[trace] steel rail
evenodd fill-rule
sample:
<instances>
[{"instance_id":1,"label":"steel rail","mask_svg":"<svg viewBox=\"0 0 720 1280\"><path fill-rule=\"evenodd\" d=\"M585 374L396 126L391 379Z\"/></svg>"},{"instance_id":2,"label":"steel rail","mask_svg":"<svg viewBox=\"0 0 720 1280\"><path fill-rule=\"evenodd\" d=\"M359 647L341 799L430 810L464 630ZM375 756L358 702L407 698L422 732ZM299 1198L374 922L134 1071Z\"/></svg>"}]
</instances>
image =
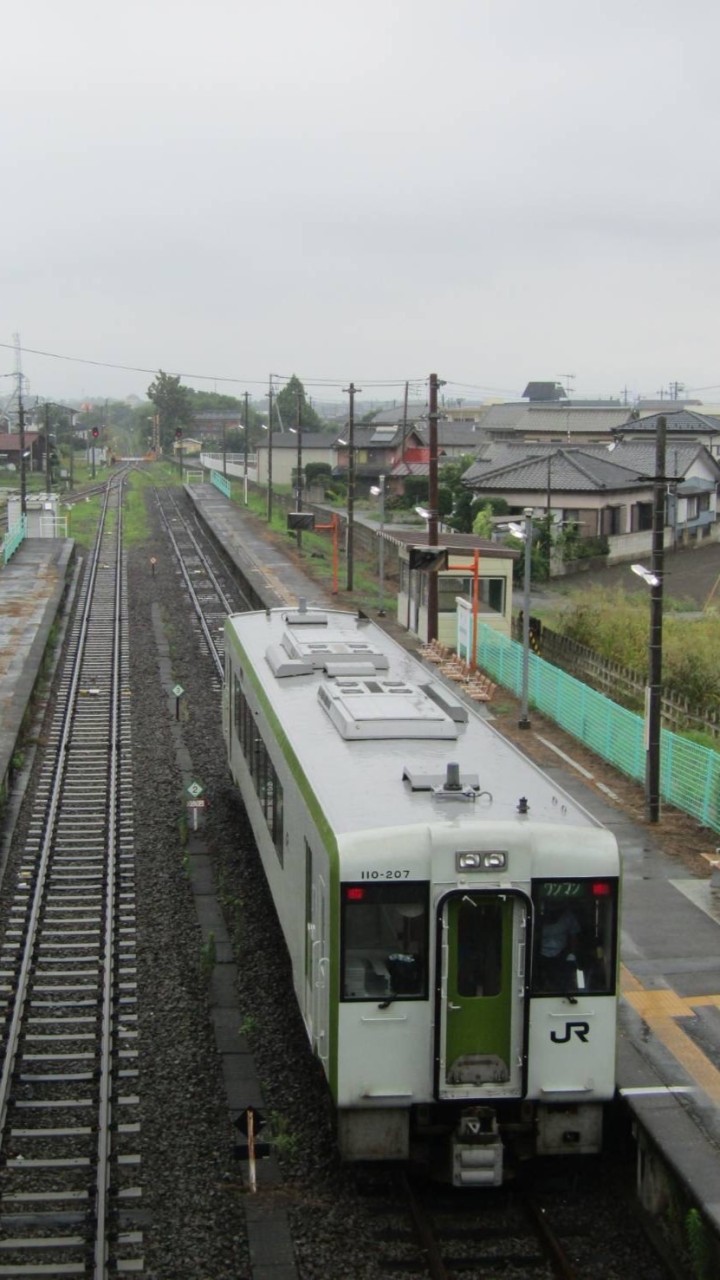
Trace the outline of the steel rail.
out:
<instances>
[{"instance_id":1,"label":"steel rail","mask_svg":"<svg viewBox=\"0 0 720 1280\"><path fill-rule=\"evenodd\" d=\"M212 659L221 681L224 677L224 664L222 656L217 648L189 574L180 548L161 504L158 506L169 538L174 551L195 610ZM201 552L201 557L206 565L206 559Z\"/></svg>"},{"instance_id":2,"label":"steel rail","mask_svg":"<svg viewBox=\"0 0 720 1280\"><path fill-rule=\"evenodd\" d=\"M111 1166L115 1133L133 1131L134 1126L116 1125L113 1115L113 1068L116 1051L117 946L122 924L119 890L122 852L121 774L124 725L122 713L123 633L122 479L107 488L86 580L80 621L73 626L73 649L69 685L58 701L57 727L50 730L55 755L46 763L47 782L39 787L48 793L35 821L38 832L36 856L28 874L34 879L33 896L23 914L24 927L20 942L14 944L20 960L16 970L15 999L6 1026L8 1038L0 1085L0 1144L10 1133L26 1139L70 1137L70 1158L49 1160L46 1167L94 1167L95 1192L47 1191L9 1195L18 1205L31 1200L81 1202L84 1195L93 1206L85 1225L93 1227L93 1236L61 1234L54 1238L43 1233L15 1240L4 1231L5 1249L42 1249L85 1249L86 1262L0 1264L0 1274L87 1274L90 1267L94 1280L106 1280L112 1271L143 1268L141 1260L125 1263L111 1256ZM21 1101L11 1097L29 1019L31 1041L52 1038L31 1024L47 1022L44 1010L53 1006L30 992L37 979L35 968L49 948L51 962L60 967L91 945L84 937L95 932L95 959L87 957L98 968L95 1100ZM60 940L67 907L53 906L53 899L64 887L52 889L53 876L67 880L65 850L75 841L78 778L84 777L87 754L107 750L107 759L91 776L90 796L96 793L99 806L94 814L94 834L79 838L79 903L84 901L87 858L84 848L94 848L98 868L89 878L100 877L97 895L98 929L89 916L68 929L67 942ZM57 1128L57 1123L29 1129L9 1128L9 1107L39 1109L95 1107L95 1121L91 1128ZM80 713L80 680L107 669L108 681L100 715ZM91 1003L73 996L61 999L56 1007L71 1012L65 1026L51 1032L58 1042L92 1039L80 1024L96 1020L73 1013L73 1006ZM97 594L101 558L113 559L105 549L111 492L118 497L114 544L114 575ZM72 1135L95 1134L95 1158L73 1159ZM121 1238L123 1245L136 1244L142 1236L127 1232ZM34 1166L21 1156L9 1162L15 1169ZM91 636L91 618L97 605L98 637ZM65 991L62 981L59 987L46 987L47 993ZM57 1076L57 1080L92 1078L82 1074L72 1077ZM119 1098L121 1104L137 1102L136 1098ZM60 809L68 802L67 820ZM63 1058L61 1042L55 1051ZM72 734L80 726L76 744ZM82 1052L66 1056L91 1056ZM73 952L67 948L78 940Z\"/></svg>"},{"instance_id":3,"label":"steel rail","mask_svg":"<svg viewBox=\"0 0 720 1280\"><path fill-rule=\"evenodd\" d=\"M99 562L102 537L109 501L108 489L100 516L98 532L91 560L82 617L69 690L67 696L60 739L57 750L52 783L47 805L34 897L27 928L23 956L17 982L12 1012L7 1031L7 1048L0 1077L0 1152L4 1141L11 1084L19 1045L19 1033L25 1008L44 892L72 730L73 716L77 702L83 655L85 650Z\"/></svg>"},{"instance_id":4,"label":"steel rail","mask_svg":"<svg viewBox=\"0 0 720 1280\"><path fill-rule=\"evenodd\" d=\"M95 1280L106 1280L108 1255L107 1229L110 1168L112 1108L113 998L114 994L115 960L117 837L117 807L120 743L120 700L122 589L122 484L121 480L116 523L116 556L114 594L110 705L109 759L108 763L105 916L98 1113L97 1119L98 1129L95 1218L96 1229L94 1271Z\"/></svg>"},{"instance_id":5,"label":"steel rail","mask_svg":"<svg viewBox=\"0 0 720 1280\"><path fill-rule=\"evenodd\" d=\"M197 554L202 561L206 572L223 606L229 614L233 612L232 603L227 597L213 570L208 558L200 543L193 533L187 519L183 514L173 495L167 494L179 519L184 521L184 531L191 542Z\"/></svg>"}]
</instances>

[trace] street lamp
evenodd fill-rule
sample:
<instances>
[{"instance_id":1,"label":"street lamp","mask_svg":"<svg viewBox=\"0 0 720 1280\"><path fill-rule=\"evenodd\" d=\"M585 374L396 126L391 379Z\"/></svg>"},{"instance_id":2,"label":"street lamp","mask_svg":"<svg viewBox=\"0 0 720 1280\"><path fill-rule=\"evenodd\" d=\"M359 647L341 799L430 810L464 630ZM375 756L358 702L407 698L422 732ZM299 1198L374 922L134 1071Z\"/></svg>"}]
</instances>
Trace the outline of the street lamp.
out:
<instances>
[{"instance_id":1,"label":"street lamp","mask_svg":"<svg viewBox=\"0 0 720 1280\"><path fill-rule=\"evenodd\" d=\"M296 427L290 429L297 437L296 480L296 511L300 512L302 508L302 403L301 392L299 388L296 392ZM302 536L300 524L296 531L296 540L298 551L302 545Z\"/></svg>"},{"instance_id":2,"label":"street lamp","mask_svg":"<svg viewBox=\"0 0 720 1280\"><path fill-rule=\"evenodd\" d=\"M273 398L274 394L273 375L270 375L268 398L268 445L267 468L267 521L269 525L272 520L273 494L272 488L273 440Z\"/></svg>"},{"instance_id":3,"label":"street lamp","mask_svg":"<svg viewBox=\"0 0 720 1280\"><path fill-rule=\"evenodd\" d=\"M347 572L346 587L349 592L353 589L354 555L354 506L355 484L354 411L354 403L355 397L361 389L355 387L354 383L350 382L349 386L345 391L349 396L348 437L348 472L347 495L347 530L346 537L347 559Z\"/></svg>"},{"instance_id":4,"label":"street lamp","mask_svg":"<svg viewBox=\"0 0 720 1280\"><path fill-rule=\"evenodd\" d=\"M385 475L379 475L379 486L370 486L370 493L379 498L379 520L380 524L379 539L379 599L378 616L385 616L384 601L384 533L385 511Z\"/></svg>"},{"instance_id":5,"label":"street lamp","mask_svg":"<svg viewBox=\"0 0 720 1280\"><path fill-rule=\"evenodd\" d=\"M522 729L528 729L532 726L529 717L529 644L531 556L533 533L533 508L524 508L523 513L525 518L524 527L514 523L509 523L510 532L515 536L525 540L523 607L523 655L522 678L521 711L518 727Z\"/></svg>"},{"instance_id":6,"label":"street lamp","mask_svg":"<svg viewBox=\"0 0 720 1280\"><path fill-rule=\"evenodd\" d=\"M248 506L248 446L249 424L249 410L248 406L249 398L249 394L246 390L244 394L244 489L244 505Z\"/></svg>"},{"instance_id":7,"label":"street lamp","mask_svg":"<svg viewBox=\"0 0 720 1280\"><path fill-rule=\"evenodd\" d=\"M27 510L27 488L25 458L26 454L25 443L25 422L24 407L22 399L21 384L19 377L18 394L20 458L20 499L21 517L25 517Z\"/></svg>"}]
</instances>

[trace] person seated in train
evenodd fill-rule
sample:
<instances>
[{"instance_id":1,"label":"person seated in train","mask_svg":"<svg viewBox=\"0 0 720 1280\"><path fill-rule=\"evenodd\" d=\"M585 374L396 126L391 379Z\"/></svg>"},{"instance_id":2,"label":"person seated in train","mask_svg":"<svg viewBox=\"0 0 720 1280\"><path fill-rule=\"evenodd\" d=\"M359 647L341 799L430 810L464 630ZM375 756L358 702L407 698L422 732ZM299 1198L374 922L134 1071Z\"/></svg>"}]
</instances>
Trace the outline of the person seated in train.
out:
<instances>
[{"instance_id":1,"label":"person seated in train","mask_svg":"<svg viewBox=\"0 0 720 1280\"><path fill-rule=\"evenodd\" d=\"M543 907L540 925L540 986L547 991L576 990L578 965L577 954L581 931L581 927L577 917L570 907L565 902L550 902Z\"/></svg>"}]
</instances>

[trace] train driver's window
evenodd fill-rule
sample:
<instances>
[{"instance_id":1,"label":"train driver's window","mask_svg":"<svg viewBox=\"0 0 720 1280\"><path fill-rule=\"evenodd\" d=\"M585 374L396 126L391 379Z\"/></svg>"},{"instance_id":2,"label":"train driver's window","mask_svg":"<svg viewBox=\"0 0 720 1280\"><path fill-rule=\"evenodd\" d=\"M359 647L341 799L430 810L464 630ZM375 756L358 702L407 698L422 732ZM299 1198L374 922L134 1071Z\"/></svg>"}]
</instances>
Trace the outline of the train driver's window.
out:
<instances>
[{"instance_id":1,"label":"train driver's window","mask_svg":"<svg viewBox=\"0 0 720 1280\"><path fill-rule=\"evenodd\" d=\"M617 881L609 878L579 880L561 879L534 881L533 958L532 989L535 994L563 994L569 991L588 994L613 994L615 986L617 901Z\"/></svg>"},{"instance_id":2,"label":"train driver's window","mask_svg":"<svg viewBox=\"0 0 720 1280\"><path fill-rule=\"evenodd\" d=\"M428 885L420 882L400 883L344 884L342 890L342 998L346 1000L427 999L428 907Z\"/></svg>"}]
</instances>

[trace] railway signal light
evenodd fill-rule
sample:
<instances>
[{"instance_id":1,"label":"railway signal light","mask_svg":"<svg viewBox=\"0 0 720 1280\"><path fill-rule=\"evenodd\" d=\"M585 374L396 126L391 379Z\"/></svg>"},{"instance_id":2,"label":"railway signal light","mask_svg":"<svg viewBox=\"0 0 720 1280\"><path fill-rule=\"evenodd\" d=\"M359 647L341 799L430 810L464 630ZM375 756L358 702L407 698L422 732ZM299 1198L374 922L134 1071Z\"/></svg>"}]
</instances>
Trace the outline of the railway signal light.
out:
<instances>
[{"instance_id":1,"label":"railway signal light","mask_svg":"<svg viewBox=\"0 0 720 1280\"><path fill-rule=\"evenodd\" d=\"M99 436L99 429L97 426L93 426L91 432L93 439L97 439Z\"/></svg>"},{"instance_id":2,"label":"railway signal light","mask_svg":"<svg viewBox=\"0 0 720 1280\"><path fill-rule=\"evenodd\" d=\"M175 440L179 442L182 438L183 433L181 428L177 428L175 431Z\"/></svg>"}]
</instances>

